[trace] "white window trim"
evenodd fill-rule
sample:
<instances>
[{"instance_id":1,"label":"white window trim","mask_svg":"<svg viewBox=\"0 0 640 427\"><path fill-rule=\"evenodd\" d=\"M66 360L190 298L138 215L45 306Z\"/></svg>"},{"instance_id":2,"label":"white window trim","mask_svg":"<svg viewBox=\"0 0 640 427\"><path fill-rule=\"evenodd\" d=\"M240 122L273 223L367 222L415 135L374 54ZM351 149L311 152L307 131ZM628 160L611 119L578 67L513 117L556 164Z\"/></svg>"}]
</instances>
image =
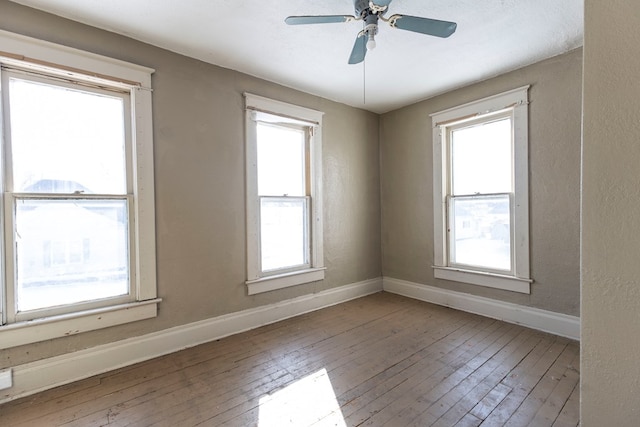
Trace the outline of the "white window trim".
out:
<instances>
[{"instance_id":1,"label":"white window trim","mask_svg":"<svg viewBox=\"0 0 640 427\"><path fill-rule=\"evenodd\" d=\"M531 285L529 258L529 206L528 183L528 90L530 86L525 86L506 92L432 114L433 140L433 191L434 213L434 277L437 278L529 294ZM507 109L513 109L514 143L514 240L514 276L449 267L447 259L447 239L446 235L447 215L446 208L447 182L442 171L448 170L446 143L443 137L443 130L448 125L476 119L480 116Z\"/></svg>"},{"instance_id":2,"label":"white window trim","mask_svg":"<svg viewBox=\"0 0 640 427\"><path fill-rule=\"evenodd\" d=\"M132 118L133 136L132 151L137 163L133 172L135 205L131 231L137 235L137 244L131 248L135 262L135 278L132 288L134 302L8 324L0 325L0 349L27 344L149 318L157 316L157 305L161 300L157 298L156 277L154 176L153 159L151 77L153 69L0 30L0 63L55 74L72 79L76 76L90 76L88 80L131 90L131 100L135 113ZM2 302L7 297L2 285Z\"/></svg>"},{"instance_id":3,"label":"white window trim","mask_svg":"<svg viewBox=\"0 0 640 427\"><path fill-rule=\"evenodd\" d=\"M322 169L322 112L251 94L245 92L246 162L246 201L247 223L247 278L246 283L249 295L266 292L316 281L323 280L325 275L323 247ZM284 122L299 123L314 127L314 134L310 145L311 213L311 241L310 268L279 274L261 276L260 265L259 207L257 177L257 154L255 116L261 113L282 117Z\"/></svg>"}]
</instances>

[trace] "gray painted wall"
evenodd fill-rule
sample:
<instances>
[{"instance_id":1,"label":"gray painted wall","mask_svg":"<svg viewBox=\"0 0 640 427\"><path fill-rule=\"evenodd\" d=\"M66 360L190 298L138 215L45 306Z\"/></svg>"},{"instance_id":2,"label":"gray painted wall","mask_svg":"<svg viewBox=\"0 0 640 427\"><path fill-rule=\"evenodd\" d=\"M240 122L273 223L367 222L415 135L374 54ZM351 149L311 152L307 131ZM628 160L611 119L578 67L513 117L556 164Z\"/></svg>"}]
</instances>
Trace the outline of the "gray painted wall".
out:
<instances>
[{"instance_id":1,"label":"gray painted wall","mask_svg":"<svg viewBox=\"0 0 640 427\"><path fill-rule=\"evenodd\" d=\"M579 315L579 234L582 53L580 49L489 80L382 115L380 119L383 275L396 278L572 315ZM529 162L531 277L535 280L528 295L442 280L434 279L431 266L433 262L432 132L429 114L525 85L531 85L529 92Z\"/></svg>"},{"instance_id":2,"label":"gray painted wall","mask_svg":"<svg viewBox=\"0 0 640 427\"><path fill-rule=\"evenodd\" d=\"M585 427L610 426L638 426L640 415L640 307L640 185L640 92L638 88L640 32L640 3L635 0L619 0L608 2L585 0L583 165L582 194L582 248L581 403L581 425Z\"/></svg>"},{"instance_id":3,"label":"gray painted wall","mask_svg":"<svg viewBox=\"0 0 640 427\"><path fill-rule=\"evenodd\" d=\"M155 68L153 84L158 291L163 300L157 318L7 350L0 351L0 368L19 364L214 317L381 276L378 115L319 98L233 71L194 60L120 36L0 0L0 29L6 30ZM245 288L244 126L243 95L245 91L325 112L323 133L324 239L326 277L325 281L248 297Z\"/></svg>"}]
</instances>

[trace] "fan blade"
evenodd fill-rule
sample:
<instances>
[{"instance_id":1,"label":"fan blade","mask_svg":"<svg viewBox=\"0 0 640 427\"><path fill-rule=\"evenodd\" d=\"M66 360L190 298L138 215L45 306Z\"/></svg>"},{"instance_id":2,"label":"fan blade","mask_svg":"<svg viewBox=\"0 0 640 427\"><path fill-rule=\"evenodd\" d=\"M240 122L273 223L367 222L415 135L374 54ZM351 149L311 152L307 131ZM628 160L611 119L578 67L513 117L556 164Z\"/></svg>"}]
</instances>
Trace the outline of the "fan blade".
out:
<instances>
[{"instance_id":1,"label":"fan blade","mask_svg":"<svg viewBox=\"0 0 640 427\"><path fill-rule=\"evenodd\" d=\"M351 64L356 64L364 61L367 49L366 48L367 36L362 32L358 34L358 35L355 41L348 63Z\"/></svg>"},{"instance_id":2,"label":"fan blade","mask_svg":"<svg viewBox=\"0 0 640 427\"><path fill-rule=\"evenodd\" d=\"M394 15L389 18L389 23L392 27L414 32L445 38L450 36L456 31L457 25L455 22L443 21L433 19L404 15Z\"/></svg>"},{"instance_id":3,"label":"fan blade","mask_svg":"<svg viewBox=\"0 0 640 427\"><path fill-rule=\"evenodd\" d=\"M285 22L290 25L314 24L327 23L338 23L347 22L357 19L353 16L347 15L327 15L323 16L290 16L285 19Z\"/></svg>"}]
</instances>

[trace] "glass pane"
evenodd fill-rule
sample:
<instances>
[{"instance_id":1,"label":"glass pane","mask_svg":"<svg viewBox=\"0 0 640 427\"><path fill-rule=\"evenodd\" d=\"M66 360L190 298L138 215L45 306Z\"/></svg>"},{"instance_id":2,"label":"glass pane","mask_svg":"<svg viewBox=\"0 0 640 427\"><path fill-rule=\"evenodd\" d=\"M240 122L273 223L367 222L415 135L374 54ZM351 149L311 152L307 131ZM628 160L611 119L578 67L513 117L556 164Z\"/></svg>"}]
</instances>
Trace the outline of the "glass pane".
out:
<instances>
[{"instance_id":1,"label":"glass pane","mask_svg":"<svg viewBox=\"0 0 640 427\"><path fill-rule=\"evenodd\" d=\"M303 130L267 124L257 123L258 194L265 196L306 196L305 175L305 136Z\"/></svg>"},{"instance_id":2,"label":"glass pane","mask_svg":"<svg viewBox=\"0 0 640 427\"><path fill-rule=\"evenodd\" d=\"M129 293L127 204L125 200L85 200L18 200L16 204L17 293L18 311L26 311L124 295Z\"/></svg>"},{"instance_id":3,"label":"glass pane","mask_svg":"<svg viewBox=\"0 0 640 427\"><path fill-rule=\"evenodd\" d=\"M506 118L497 121L473 126L452 131L452 189L453 195L463 195L501 193L512 192L512 142L511 119Z\"/></svg>"},{"instance_id":4,"label":"glass pane","mask_svg":"<svg viewBox=\"0 0 640 427\"><path fill-rule=\"evenodd\" d=\"M451 199L452 207L449 217L450 241L450 259L452 264L474 266L497 270L511 271L511 241L510 210L509 195L499 196L464 198L457 198Z\"/></svg>"},{"instance_id":5,"label":"glass pane","mask_svg":"<svg viewBox=\"0 0 640 427\"><path fill-rule=\"evenodd\" d=\"M12 78L10 84L11 142L12 146L14 191L19 192L54 193L72 193L76 191L100 194L126 194L126 184L124 103L122 98L102 95L87 91L73 90L63 87Z\"/></svg>"},{"instance_id":6,"label":"glass pane","mask_svg":"<svg viewBox=\"0 0 640 427\"><path fill-rule=\"evenodd\" d=\"M307 217L308 213L308 198L285 199L281 198L261 198L260 214L261 222L261 253L262 271L268 271L288 268L308 264L307 248L308 224Z\"/></svg>"}]
</instances>

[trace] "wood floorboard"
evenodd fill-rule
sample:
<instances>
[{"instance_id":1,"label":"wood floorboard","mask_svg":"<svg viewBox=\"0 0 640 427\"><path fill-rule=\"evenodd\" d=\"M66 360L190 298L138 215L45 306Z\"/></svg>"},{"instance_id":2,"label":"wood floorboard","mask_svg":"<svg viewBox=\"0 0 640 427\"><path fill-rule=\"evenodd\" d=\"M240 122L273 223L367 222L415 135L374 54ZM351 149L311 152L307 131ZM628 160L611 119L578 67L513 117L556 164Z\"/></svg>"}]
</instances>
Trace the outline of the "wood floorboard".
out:
<instances>
[{"instance_id":1,"label":"wood floorboard","mask_svg":"<svg viewBox=\"0 0 640 427\"><path fill-rule=\"evenodd\" d=\"M570 365L577 352L575 348L565 346L549 368L538 380L534 388L528 393L527 398L520 406L517 411L509 420L505 425L515 427L526 425L532 422L533 418L542 407L545 402L551 402L548 398L553 391L557 383ZM550 358L556 354L554 349L549 350ZM546 424L552 424L553 420L551 420ZM569 397L567 393L565 400Z\"/></svg>"},{"instance_id":2,"label":"wood floorboard","mask_svg":"<svg viewBox=\"0 0 640 427\"><path fill-rule=\"evenodd\" d=\"M405 373L399 378L403 381L393 387L387 387L383 389L381 394L368 403L363 402L357 406L352 413L347 407L343 412L348 425L359 425L364 423L372 426L375 421L380 425L385 422L397 407L402 407L403 399L408 395L413 395L415 391L423 382L436 383L452 374L456 370L450 365L452 360L458 361L470 357L467 349L464 344L476 331L472 326L468 324L452 332L444 340L450 344L451 349L438 358L423 358L417 366L413 366L411 371Z\"/></svg>"},{"instance_id":3,"label":"wood floorboard","mask_svg":"<svg viewBox=\"0 0 640 427\"><path fill-rule=\"evenodd\" d=\"M182 412L188 410L194 404L199 403L188 399L190 393L180 393L170 389L171 395L161 394L160 397L153 400L146 399L144 405L131 408L127 408L129 412L137 412L138 416L142 415L146 422L153 422L154 419L166 420L166 413L173 412L173 417L180 417ZM320 352L321 348L328 347L332 348L336 346L325 337L319 337L313 345L312 353ZM235 389L221 382L219 378L210 379L215 382L222 396L227 396L235 391ZM219 412L229 406L229 402L225 401L221 402L216 400L216 410ZM277 357L270 359L274 363L273 370L277 371L283 368L279 365L284 362ZM232 367L231 373L240 378L247 379L252 377L246 372L234 372ZM286 362L290 368L296 365L294 363L297 358L290 355ZM202 393L210 402L212 398L220 398L216 395L211 393ZM333 339L342 339L344 332L334 334ZM245 364L250 363L251 358L247 357L240 359ZM251 390L262 390L262 388L257 388L255 382L251 386ZM368 320L367 324L374 322L380 321L380 319ZM160 406L163 410L159 411L152 409L156 406ZM121 419L125 415L118 411L118 415ZM284 384L274 382L273 387ZM307 363L310 358L300 358ZM305 349L295 350L298 354ZM278 380L285 374L277 376ZM335 351L330 351L331 354L335 354ZM340 343L339 348L345 344ZM281 350L278 348L276 354ZM188 375L193 376L192 372ZM233 398L230 402L234 402Z\"/></svg>"},{"instance_id":4,"label":"wood floorboard","mask_svg":"<svg viewBox=\"0 0 640 427\"><path fill-rule=\"evenodd\" d=\"M437 426L454 425L473 409L477 403L493 392L503 391L496 388L497 383L503 378L508 369L518 363L525 351L530 347L524 346L500 347L499 351L488 355L482 365L478 366L474 372L462 381L441 398L433 403L419 418L416 422L423 424L428 423ZM535 339L527 342L532 343Z\"/></svg>"},{"instance_id":5,"label":"wood floorboard","mask_svg":"<svg viewBox=\"0 0 640 427\"><path fill-rule=\"evenodd\" d=\"M454 426L579 426L579 343L566 339L495 320L382 292L306 314L53 389L0 406L0 426L78 426L242 426Z\"/></svg>"},{"instance_id":6,"label":"wood floorboard","mask_svg":"<svg viewBox=\"0 0 640 427\"><path fill-rule=\"evenodd\" d=\"M485 426L504 425L518 409L526 399L530 392L547 369L555 359L563 347L561 344L554 344L553 340L548 339L544 339L539 341L529 354L501 382L512 390L491 412L481 425Z\"/></svg>"},{"instance_id":7,"label":"wood floorboard","mask_svg":"<svg viewBox=\"0 0 640 427\"><path fill-rule=\"evenodd\" d=\"M207 393L198 393L194 396L170 389L169 394L163 393L160 397L153 400L146 400L145 405L134 408L128 412L134 411L145 418L146 422L151 422L154 418L165 419L166 413L172 411L179 416L181 412L180 404L186 403L187 409L195 403L188 397L196 398L200 395L205 396L210 402L212 398L221 398L213 392ZM244 365L250 365L250 371L238 371L236 363L231 369L226 365L224 376L230 377L232 383L234 378L241 378L245 381L254 377L254 370L258 370L257 380L249 385L252 390L262 390L259 380L265 378L267 374L274 377L267 380L267 386L275 387L281 385L282 377L286 376L282 367L283 361L276 356L268 360L268 366L264 366L264 361L253 366L252 363L260 361L253 357L244 357L239 360L234 358L234 362L242 361ZM235 391L234 384L227 384L223 378L208 376L208 382L214 382L222 397L227 396ZM218 410L229 402L216 400ZM327 338L319 337L317 341L327 343ZM292 366L295 358L291 357L287 362ZM163 409L159 412L153 408L159 405ZM336 334L333 338L340 337L342 333ZM193 373L187 372L188 376L193 377ZM205 368L204 374L207 374L207 370L212 368ZM237 386L243 386L235 380ZM123 413L118 413L121 418ZM216 361L218 365L221 361ZM289 376L292 380L295 378Z\"/></svg>"},{"instance_id":8,"label":"wood floorboard","mask_svg":"<svg viewBox=\"0 0 640 427\"><path fill-rule=\"evenodd\" d=\"M464 355L457 360L447 361L448 365L456 371L446 380L439 383L433 387L427 382L422 385L422 389L427 388L430 390L417 394L413 393L407 396L404 400L405 407L392 419L387 423L390 425L408 425L421 416L424 409L429 409L438 402L444 402L449 394L454 393L456 388L459 388L461 383L456 383L457 379L461 379L465 378L465 373L473 370L478 361L485 358L489 355L494 354L504 347L514 337L502 334L497 341L489 339L479 341L472 347L468 347ZM444 403L440 403L440 409L444 409ZM424 422L420 421L418 423L422 424ZM502 325L508 328L510 326Z\"/></svg>"},{"instance_id":9,"label":"wood floorboard","mask_svg":"<svg viewBox=\"0 0 640 427\"><path fill-rule=\"evenodd\" d=\"M290 365L286 368L291 372L295 372L297 378L303 377L320 369L326 370L332 378L341 378L333 374L336 370L349 365L349 363L360 363L360 359L368 354L380 354L376 347L388 348L398 348L397 344L390 344L389 341L401 339L394 332L397 328L396 323L403 324L409 319L402 316L397 321L380 324L377 330L366 341L362 341L361 334L354 330L355 336L346 336L347 342L357 341L359 337L361 345L355 346L350 346L336 351L326 352L316 352L314 360L315 364L305 364L302 371L298 365ZM239 412L244 413L238 408L231 408L230 412L217 415L207 420L214 425L228 420L230 415L234 415ZM258 401L254 402L247 402L247 406L254 405L254 410L258 408ZM332 380L332 385L334 390L334 394L338 394L336 391L336 380ZM236 425L243 425L247 421L235 420ZM247 415L241 415L243 420ZM404 335L404 329L400 329ZM199 418L204 414L198 414ZM428 329L427 325L422 327Z\"/></svg>"},{"instance_id":10,"label":"wood floorboard","mask_svg":"<svg viewBox=\"0 0 640 427\"><path fill-rule=\"evenodd\" d=\"M364 363L360 360L366 357L367 353L378 353L378 347L397 348L397 344L392 341L398 341L405 332L401 329L402 334L398 334L396 330L398 328L397 321L391 321L384 319L371 334L358 333L353 335L340 336L337 345L330 346L329 350L316 348L312 357L308 360L296 361L288 360L286 367L288 371L295 374L296 378L303 377L318 370L323 369L331 373L353 363ZM237 413L239 409L234 407L228 412L217 415L213 414L210 421L219 423L227 420L231 414ZM401 317L399 323L404 323L408 318ZM197 414L198 419L207 414ZM336 385L332 384L336 394ZM196 421L189 418L189 422Z\"/></svg>"},{"instance_id":11,"label":"wood floorboard","mask_svg":"<svg viewBox=\"0 0 640 427\"><path fill-rule=\"evenodd\" d=\"M546 424L553 422L559 417L561 411L568 400L579 381L579 370L574 367L579 366L580 360L580 355L577 348L568 347L574 356L572 361L564 368L560 377L551 377L555 382L553 389L545 400L541 407L536 414L531 424L538 422L543 422Z\"/></svg>"},{"instance_id":12,"label":"wood floorboard","mask_svg":"<svg viewBox=\"0 0 640 427\"><path fill-rule=\"evenodd\" d=\"M391 421L388 425L413 425L420 426L433 424L449 410L466 393L467 387L472 387L483 375L484 371L491 370L492 366L485 363L495 357L495 364L499 363L505 355L520 347L519 341L514 341L512 336L507 336L508 344L505 348L505 342L499 342L495 345L489 347L457 369L450 377L440 382L432 388L409 399L407 408L397 417Z\"/></svg>"},{"instance_id":13,"label":"wood floorboard","mask_svg":"<svg viewBox=\"0 0 640 427\"><path fill-rule=\"evenodd\" d=\"M553 427L574 427L579 424L579 392L580 386L578 381L575 386L560 413L553 424Z\"/></svg>"}]
</instances>

